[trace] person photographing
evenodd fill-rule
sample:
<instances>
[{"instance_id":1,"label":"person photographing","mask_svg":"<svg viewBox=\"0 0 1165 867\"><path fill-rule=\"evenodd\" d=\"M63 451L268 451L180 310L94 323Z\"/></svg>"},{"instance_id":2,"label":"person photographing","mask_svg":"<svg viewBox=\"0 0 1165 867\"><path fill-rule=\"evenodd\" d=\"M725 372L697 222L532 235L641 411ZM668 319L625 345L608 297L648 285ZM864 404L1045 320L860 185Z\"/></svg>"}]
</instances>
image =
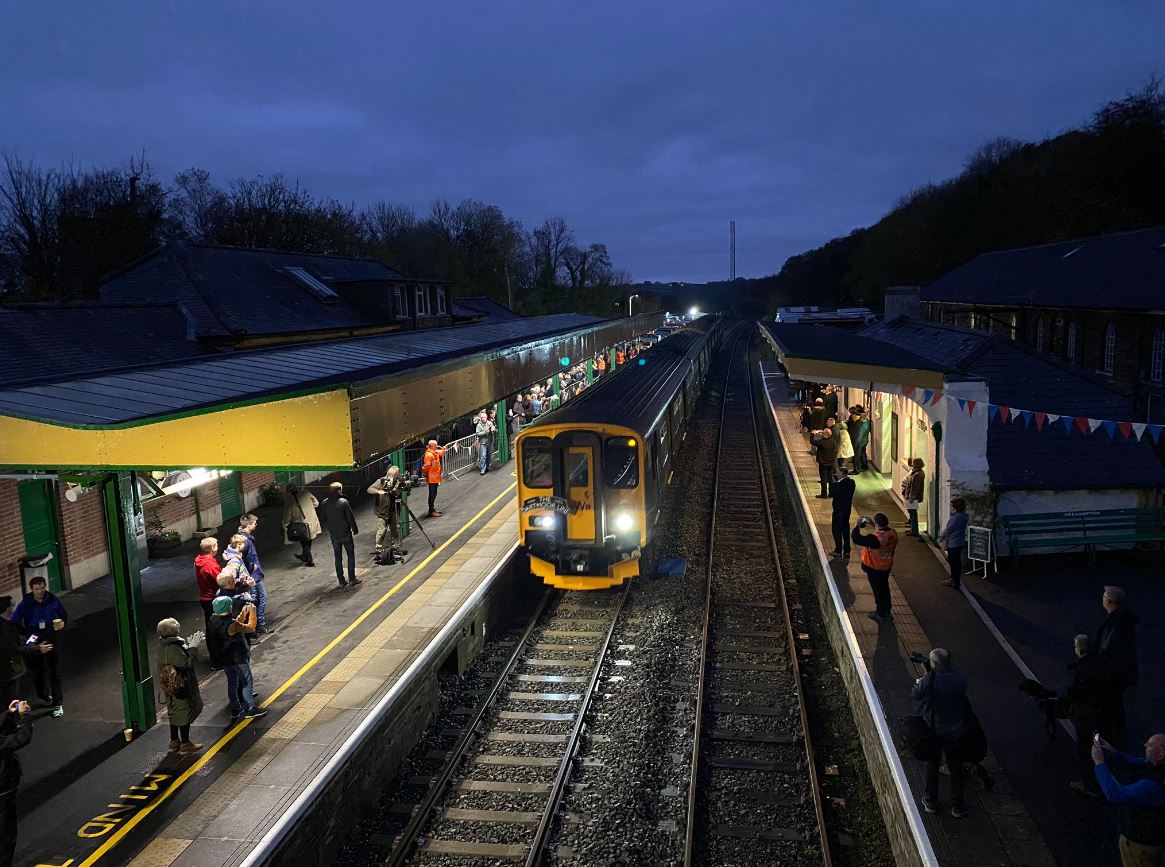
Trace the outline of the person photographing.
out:
<instances>
[{"instance_id":1,"label":"person photographing","mask_svg":"<svg viewBox=\"0 0 1165 867\"><path fill-rule=\"evenodd\" d=\"M1097 733L1092 736L1093 744L1091 750L1096 780L1106 800L1116 805L1118 810L1118 845L1124 867L1137 867L1165 864L1165 733L1154 734L1145 742L1145 757L1141 758L1118 751ZM1119 779L1110 764L1117 769ZM1088 737L1082 731L1080 737Z\"/></svg>"},{"instance_id":2,"label":"person photographing","mask_svg":"<svg viewBox=\"0 0 1165 867\"><path fill-rule=\"evenodd\" d=\"M895 550L898 542L898 535L889 525L889 518L880 512L871 517L862 517L851 533L851 542L862 549L860 553L862 567L870 584L875 603L875 610L867 616L880 623L891 622L891 599L889 580L893 566Z\"/></svg>"},{"instance_id":3,"label":"person photographing","mask_svg":"<svg viewBox=\"0 0 1165 867\"><path fill-rule=\"evenodd\" d=\"M402 550L399 523L404 493L408 485L396 465L388 466L385 476L368 487L366 492L375 496L375 511L377 522L374 544L374 562L378 565L389 565L402 560L406 552ZM386 556L384 545L385 535L389 536L390 548Z\"/></svg>"},{"instance_id":4,"label":"person photographing","mask_svg":"<svg viewBox=\"0 0 1165 867\"><path fill-rule=\"evenodd\" d=\"M9 867L13 864L17 835L17 809L16 796L22 773L21 763L16 753L31 741L32 727L25 716L29 711L28 702L15 698L7 706L7 713L0 725L0 867Z\"/></svg>"}]
</instances>

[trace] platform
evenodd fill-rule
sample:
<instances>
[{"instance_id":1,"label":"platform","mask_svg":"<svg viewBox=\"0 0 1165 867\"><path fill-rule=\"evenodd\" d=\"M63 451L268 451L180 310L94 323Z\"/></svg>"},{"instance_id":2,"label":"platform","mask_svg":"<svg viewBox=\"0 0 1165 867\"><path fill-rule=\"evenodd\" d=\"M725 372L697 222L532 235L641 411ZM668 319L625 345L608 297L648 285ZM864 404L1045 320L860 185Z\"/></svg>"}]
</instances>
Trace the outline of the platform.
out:
<instances>
[{"instance_id":1,"label":"platform","mask_svg":"<svg viewBox=\"0 0 1165 867\"><path fill-rule=\"evenodd\" d=\"M881 626L866 616L875 606L856 551L850 560L828 561L864 662L894 733L901 718L916 711L909 690L920 671L909 659L909 652L925 653L937 645L951 650L956 667L968 676L970 698L988 736L991 749L985 764L995 780L992 792L968 780L967 798L973 813L963 820L944 815L923 815L927 834L940 864L964 867L975 865L1114 865L1118 863L1112 818L1105 806L1075 794L1067 786L1075 771L1072 743L1062 731L1057 743L1047 743L1036 704L1015 687L1027 675L1004 637L974 603L974 593L968 588L966 597L941 583L948 577L942 554L925 542L901 536L891 581L893 624ZM822 539L831 547L831 501L816 499L819 488L817 467L799 423L800 407L788 402L784 379L766 376L766 385L783 446L797 475L802 503L813 519L823 557ZM853 515L885 512L899 529L906 516L889 492L889 480L875 471L858 475ZM915 798L922 798L924 766L900 749L900 756ZM950 803L945 778L940 783L940 797Z\"/></svg>"},{"instance_id":2,"label":"platform","mask_svg":"<svg viewBox=\"0 0 1165 867\"><path fill-rule=\"evenodd\" d=\"M356 538L361 586L341 590L335 579L327 535L316 539L316 568L303 567L292 557L297 548L259 537L275 632L262 638L251 654L259 700L269 716L228 727L224 675L203 669L200 687L205 706L190 735L207 746L200 754L184 757L167 752L168 727L163 713L157 725L130 744L109 743L63 769L37 776L38 762L50 763L52 746L69 740L59 720L37 721L32 747L24 752L28 791L39 795L35 808L21 819L17 863L74 866L99 864L196 865L239 864L302 792L460 607L516 548L513 464L504 464L482 477L475 473L443 485L439 502L446 514L422 524L437 547L433 551L415 529L408 540L409 562L391 567L370 565L374 520L367 500L356 512L362 533ZM67 721L108 732L120 709L116 668L105 672L107 651L116 655L115 635L92 647L88 675L65 668ZM150 600L146 617L179 616L186 634L202 627L189 557L142 576ZM92 715L82 711L90 697L96 702Z\"/></svg>"}]
</instances>

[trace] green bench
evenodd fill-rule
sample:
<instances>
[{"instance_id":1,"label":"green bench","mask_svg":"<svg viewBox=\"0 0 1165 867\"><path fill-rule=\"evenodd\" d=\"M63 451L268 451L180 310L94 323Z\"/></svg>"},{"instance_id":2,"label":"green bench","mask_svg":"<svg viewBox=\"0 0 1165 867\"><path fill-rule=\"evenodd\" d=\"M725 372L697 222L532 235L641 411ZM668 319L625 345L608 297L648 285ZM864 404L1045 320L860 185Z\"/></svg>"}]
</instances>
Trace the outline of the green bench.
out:
<instances>
[{"instance_id":1,"label":"green bench","mask_svg":"<svg viewBox=\"0 0 1165 867\"><path fill-rule=\"evenodd\" d=\"M998 520L1008 537L1009 554L1016 558L1026 549L1059 549L1082 548L1088 552L1090 562L1094 562L1096 549L1103 546L1128 545L1147 542L1165 542L1165 508L1146 508L1105 510L1088 510L1003 516Z\"/></svg>"}]
</instances>

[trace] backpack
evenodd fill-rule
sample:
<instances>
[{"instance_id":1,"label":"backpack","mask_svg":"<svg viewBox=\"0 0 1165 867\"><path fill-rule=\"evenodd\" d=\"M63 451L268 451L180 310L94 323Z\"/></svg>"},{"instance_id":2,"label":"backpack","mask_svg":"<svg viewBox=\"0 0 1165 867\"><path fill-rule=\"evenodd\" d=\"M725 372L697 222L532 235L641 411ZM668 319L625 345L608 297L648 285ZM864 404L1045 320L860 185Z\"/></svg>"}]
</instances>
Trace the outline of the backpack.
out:
<instances>
[{"instance_id":1,"label":"backpack","mask_svg":"<svg viewBox=\"0 0 1165 867\"><path fill-rule=\"evenodd\" d=\"M159 685L164 696L168 699L185 699L187 695L187 685L186 680L181 670L170 664L166 664L161 667L159 678Z\"/></svg>"}]
</instances>

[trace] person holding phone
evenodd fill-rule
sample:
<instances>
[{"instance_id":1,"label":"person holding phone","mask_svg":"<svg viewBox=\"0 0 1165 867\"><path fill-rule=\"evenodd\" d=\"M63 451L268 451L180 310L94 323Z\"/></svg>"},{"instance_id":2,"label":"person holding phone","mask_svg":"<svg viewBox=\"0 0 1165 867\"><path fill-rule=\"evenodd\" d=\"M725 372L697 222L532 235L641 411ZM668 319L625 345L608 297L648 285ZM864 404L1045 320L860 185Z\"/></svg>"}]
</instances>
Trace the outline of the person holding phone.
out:
<instances>
[{"instance_id":1,"label":"person holding phone","mask_svg":"<svg viewBox=\"0 0 1165 867\"><path fill-rule=\"evenodd\" d=\"M7 705L7 713L0 725L0 867L9 867L13 864L17 834L17 811L16 796L22 773L21 762L15 753L31 741L32 727L25 715L30 711L28 703L19 699L13 699Z\"/></svg>"},{"instance_id":2,"label":"person holding phone","mask_svg":"<svg viewBox=\"0 0 1165 867\"><path fill-rule=\"evenodd\" d=\"M62 682L59 671L58 634L67 626L68 614L60 599L47 590L47 580L42 576L35 576L29 582L30 591L16 607L14 619L21 627L32 645L50 648L28 656L36 692L41 701L52 707L52 717L57 718L64 716Z\"/></svg>"}]
</instances>

